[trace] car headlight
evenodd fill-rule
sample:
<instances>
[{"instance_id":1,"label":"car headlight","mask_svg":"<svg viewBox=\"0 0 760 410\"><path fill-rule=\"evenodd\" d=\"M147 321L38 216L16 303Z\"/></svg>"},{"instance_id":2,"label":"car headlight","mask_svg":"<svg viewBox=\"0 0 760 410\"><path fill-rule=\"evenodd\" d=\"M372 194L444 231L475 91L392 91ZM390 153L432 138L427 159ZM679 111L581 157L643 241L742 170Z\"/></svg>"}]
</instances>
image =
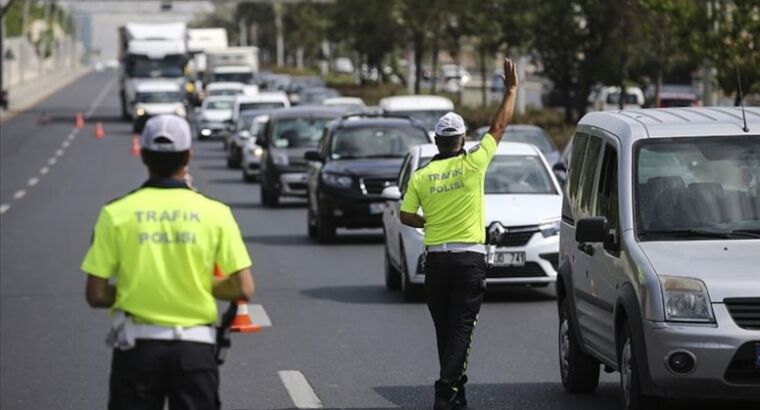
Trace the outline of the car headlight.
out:
<instances>
[{"instance_id":1,"label":"car headlight","mask_svg":"<svg viewBox=\"0 0 760 410\"><path fill-rule=\"evenodd\" d=\"M272 155L272 160L273 164L282 166L286 166L290 163L289 162L287 155L283 153L277 153Z\"/></svg>"},{"instance_id":2,"label":"car headlight","mask_svg":"<svg viewBox=\"0 0 760 410\"><path fill-rule=\"evenodd\" d=\"M545 221L539 225L539 229L545 238L558 235L560 231L560 219L554 219Z\"/></svg>"},{"instance_id":3,"label":"car headlight","mask_svg":"<svg viewBox=\"0 0 760 410\"><path fill-rule=\"evenodd\" d=\"M204 136L210 136L212 133L213 132L209 129L202 129L200 133Z\"/></svg>"},{"instance_id":4,"label":"car headlight","mask_svg":"<svg viewBox=\"0 0 760 410\"><path fill-rule=\"evenodd\" d=\"M347 188L351 187L353 183L353 179L349 176L345 175L334 174L328 173L323 173L322 178L323 182L328 185L341 188Z\"/></svg>"},{"instance_id":5,"label":"car headlight","mask_svg":"<svg viewBox=\"0 0 760 410\"><path fill-rule=\"evenodd\" d=\"M136 113L137 116L142 116L146 114L146 111L141 107L139 108L137 108Z\"/></svg>"},{"instance_id":6,"label":"car headlight","mask_svg":"<svg viewBox=\"0 0 760 410\"><path fill-rule=\"evenodd\" d=\"M687 322L714 322L714 318L709 295L705 286L701 280L693 278L666 276L660 276L659 279L661 284L663 296L665 315L666 321Z\"/></svg>"},{"instance_id":7,"label":"car headlight","mask_svg":"<svg viewBox=\"0 0 760 410\"><path fill-rule=\"evenodd\" d=\"M257 157L259 157L263 154L263 150L261 147L255 146L250 146L246 149L248 153Z\"/></svg>"}]
</instances>

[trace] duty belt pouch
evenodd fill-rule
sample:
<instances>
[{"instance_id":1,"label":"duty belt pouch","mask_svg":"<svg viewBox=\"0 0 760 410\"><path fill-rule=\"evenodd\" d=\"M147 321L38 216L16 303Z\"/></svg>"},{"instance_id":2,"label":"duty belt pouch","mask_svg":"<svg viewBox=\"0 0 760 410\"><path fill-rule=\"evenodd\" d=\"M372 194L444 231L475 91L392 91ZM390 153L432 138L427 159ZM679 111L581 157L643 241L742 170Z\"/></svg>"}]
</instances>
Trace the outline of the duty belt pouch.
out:
<instances>
[{"instance_id":1,"label":"duty belt pouch","mask_svg":"<svg viewBox=\"0 0 760 410\"><path fill-rule=\"evenodd\" d=\"M135 339L133 318L125 312L121 310L115 310L112 320L112 324L106 338L106 344L112 348L122 350L129 350L135 346Z\"/></svg>"}]
</instances>

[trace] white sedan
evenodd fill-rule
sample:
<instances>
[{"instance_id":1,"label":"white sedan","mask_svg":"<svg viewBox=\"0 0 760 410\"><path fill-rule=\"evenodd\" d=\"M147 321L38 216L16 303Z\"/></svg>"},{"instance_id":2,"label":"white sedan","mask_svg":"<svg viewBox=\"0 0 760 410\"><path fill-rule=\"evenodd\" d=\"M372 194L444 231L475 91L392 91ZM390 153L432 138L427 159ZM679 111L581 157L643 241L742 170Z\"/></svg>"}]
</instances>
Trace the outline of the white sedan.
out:
<instances>
[{"instance_id":1,"label":"white sedan","mask_svg":"<svg viewBox=\"0 0 760 410\"><path fill-rule=\"evenodd\" d=\"M489 167L485 181L486 228L494 223L501 224L506 231L500 242L496 245L493 263L487 274L487 284L494 285L518 284L538 286L545 286L556 281L559 245L559 228L562 199L560 186L541 152L535 146L519 143L501 143ZM399 218L400 199L413 172L421 166L427 164L438 151L434 144L415 146L404 160L398 179L398 187L387 187L382 195L388 200L383 215L385 251L385 284L390 289L401 289L405 300L414 299L419 292L425 278L422 264L424 231L400 224ZM466 145L467 150L476 144L471 142Z\"/></svg>"}]
</instances>

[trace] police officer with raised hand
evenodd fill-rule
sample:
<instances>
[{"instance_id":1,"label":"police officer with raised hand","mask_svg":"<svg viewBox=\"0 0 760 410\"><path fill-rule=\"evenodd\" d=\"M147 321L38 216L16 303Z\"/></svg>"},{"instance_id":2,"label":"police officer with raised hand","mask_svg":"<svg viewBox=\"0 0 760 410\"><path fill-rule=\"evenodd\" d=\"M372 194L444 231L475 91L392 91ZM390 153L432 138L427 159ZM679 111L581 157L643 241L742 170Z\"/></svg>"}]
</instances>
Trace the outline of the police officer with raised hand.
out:
<instances>
[{"instance_id":1,"label":"police officer with raised hand","mask_svg":"<svg viewBox=\"0 0 760 410\"><path fill-rule=\"evenodd\" d=\"M464 409L467 405L465 391L467 359L472 336L484 294L486 273L484 186L486 171L513 113L518 83L515 64L509 59L505 59L503 80L505 87L505 95L487 133L481 143L468 151L463 150L466 129L462 117L454 113L445 114L437 123L435 139L439 152L428 164L418 169L410 179L400 210L400 219L403 224L425 230L424 244L426 248L424 265L427 302L435 327L440 368L440 375L435 384L435 396L434 409ZM421 207L423 215L417 213Z\"/></svg>"},{"instance_id":2,"label":"police officer with raised hand","mask_svg":"<svg viewBox=\"0 0 760 410\"><path fill-rule=\"evenodd\" d=\"M111 202L102 208L95 227L91 245L82 264L82 270L87 273L86 298L91 307L111 308L113 323L106 343L113 348L108 409L163 409L167 399L170 410L220 409L218 368L215 351L217 311L215 299L232 300L251 298L254 290L250 259L238 227L229 207L192 190L185 181L186 167L191 157L191 130L186 120L170 114L150 118L141 134L142 160L149 172L149 179L139 188ZM216 265L222 273L222 279L212 277Z\"/></svg>"}]
</instances>

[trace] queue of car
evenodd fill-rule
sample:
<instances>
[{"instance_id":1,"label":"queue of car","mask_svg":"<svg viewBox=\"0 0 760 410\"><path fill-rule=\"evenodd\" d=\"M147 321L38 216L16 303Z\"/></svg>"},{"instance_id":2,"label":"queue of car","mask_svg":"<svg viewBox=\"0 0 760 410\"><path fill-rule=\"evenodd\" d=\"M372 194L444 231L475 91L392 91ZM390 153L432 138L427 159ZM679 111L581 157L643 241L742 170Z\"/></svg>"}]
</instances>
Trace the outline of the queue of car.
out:
<instances>
[{"instance_id":1,"label":"queue of car","mask_svg":"<svg viewBox=\"0 0 760 410\"><path fill-rule=\"evenodd\" d=\"M489 252L493 255L486 279L489 288L511 285L543 287L556 282L559 366L563 388L576 394L595 391L601 369L619 372L624 410L656 409L667 399L685 397L760 399L760 272L760 113L759 109L688 108L640 109L591 113L583 118L562 154L545 131L533 125L510 125L484 178ZM404 300L418 300L424 280L424 231L400 224L398 212L410 175L438 153L430 132L437 118L454 108L444 97L403 96L383 98L377 112L370 112L362 102L338 97L322 100L319 105L246 107L241 104L253 96L237 96L238 116L230 130L228 165L241 167L245 181L259 180L263 206L278 207L281 197L305 198L307 205L305 222L308 235L323 244L335 240L339 229L383 228L384 280L389 291L399 290ZM484 128L471 133L475 141L488 130Z\"/></svg>"}]
</instances>

